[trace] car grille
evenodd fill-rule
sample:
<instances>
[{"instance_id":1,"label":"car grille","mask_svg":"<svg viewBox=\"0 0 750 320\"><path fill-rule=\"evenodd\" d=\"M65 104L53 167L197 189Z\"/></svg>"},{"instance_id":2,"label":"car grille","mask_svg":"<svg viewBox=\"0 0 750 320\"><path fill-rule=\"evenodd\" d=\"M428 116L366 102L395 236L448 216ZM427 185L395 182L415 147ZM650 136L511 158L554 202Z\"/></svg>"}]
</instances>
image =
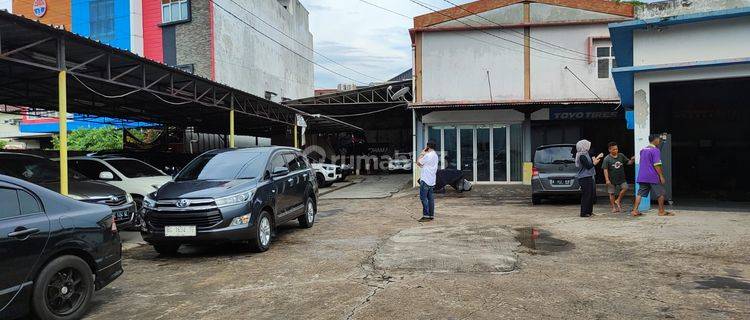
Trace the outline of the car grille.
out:
<instances>
[{"instance_id":1,"label":"car grille","mask_svg":"<svg viewBox=\"0 0 750 320\"><path fill-rule=\"evenodd\" d=\"M119 206L125 204L127 200L126 195L114 195L106 197L95 197L81 200L84 202L99 204L104 204L110 206Z\"/></svg>"},{"instance_id":2,"label":"car grille","mask_svg":"<svg viewBox=\"0 0 750 320\"><path fill-rule=\"evenodd\" d=\"M212 228L223 221L223 217L219 211L216 209L202 212L159 212L151 210L147 210L146 219L151 226L156 229L164 229L165 226L171 226L192 225L196 226L198 230Z\"/></svg>"},{"instance_id":3,"label":"car grille","mask_svg":"<svg viewBox=\"0 0 750 320\"><path fill-rule=\"evenodd\" d=\"M209 229L217 225L223 221L223 217L217 207L213 199L178 199L176 200L161 200L157 202L155 208L145 210L145 219L154 229L162 229L166 226L195 225L198 230Z\"/></svg>"}]
</instances>

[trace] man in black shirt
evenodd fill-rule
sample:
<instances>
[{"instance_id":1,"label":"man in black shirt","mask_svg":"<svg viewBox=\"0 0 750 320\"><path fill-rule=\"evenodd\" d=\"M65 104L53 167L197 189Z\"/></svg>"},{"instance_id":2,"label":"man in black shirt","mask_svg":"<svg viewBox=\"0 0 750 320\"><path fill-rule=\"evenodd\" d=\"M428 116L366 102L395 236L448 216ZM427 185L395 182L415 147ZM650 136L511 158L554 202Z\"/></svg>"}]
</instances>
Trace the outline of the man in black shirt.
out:
<instances>
[{"instance_id":1,"label":"man in black shirt","mask_svg":"<svg viewBox=\"0 0 750 320\"><path fill-rule=\"evenodd\" d=\"M604 174L610 201L611 208L613 213L622 211L621 201L628 189L628 184L626 181L626 177L624 168L625 164L632 165L634 162L635 156L629 159L624 155L620 153L616 142L610 142L608 146L609 153L604 159L602 163L602 167ZM615 196L618 187L620 192Z\"/></svg>"}]
</instances>

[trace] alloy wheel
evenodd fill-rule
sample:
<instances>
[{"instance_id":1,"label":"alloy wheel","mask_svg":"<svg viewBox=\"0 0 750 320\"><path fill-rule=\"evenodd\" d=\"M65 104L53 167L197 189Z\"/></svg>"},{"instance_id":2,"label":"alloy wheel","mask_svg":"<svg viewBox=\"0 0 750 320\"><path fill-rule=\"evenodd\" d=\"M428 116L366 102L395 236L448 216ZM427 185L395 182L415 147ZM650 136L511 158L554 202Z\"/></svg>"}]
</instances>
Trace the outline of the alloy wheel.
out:
<instances>
[{"instance_id":1,"label":"alloy wheel","mask_svg":"<svg viewBox=\"0 0 750 320\"><path fill-rule=\"evenodd\" d=\"M69 267L61 270L55 273L50 280L47 286L46 293L46 302L47 306L51 312L58 316L65 316L73 313L81 307L86 297L88 289L83 279L84 275L74 268Z\"/></svg>"},{"instance_id":2,"label":"alloy wheel","mask_svg":"<svg viewBox=\"0 0 750 320\"><path fill-rule=\"evenodd\" d=\"M267 217L263 217L260 222L259 229L259 236L261 244L264 246L268 245L270 241L271 233L271 228L269 219Z\"/></svg>"},{"instance_id":3,"label":"alloy wheel","mask_svg":"<svg viewBox=\"0 0 750 320\"><path fill-rule=\"evenodd\" d=\"M307 220L308 223L312 223L314 220L314 206L312 201L308 201L307 204L306 216Z\"/></svg>"}]
</instances>

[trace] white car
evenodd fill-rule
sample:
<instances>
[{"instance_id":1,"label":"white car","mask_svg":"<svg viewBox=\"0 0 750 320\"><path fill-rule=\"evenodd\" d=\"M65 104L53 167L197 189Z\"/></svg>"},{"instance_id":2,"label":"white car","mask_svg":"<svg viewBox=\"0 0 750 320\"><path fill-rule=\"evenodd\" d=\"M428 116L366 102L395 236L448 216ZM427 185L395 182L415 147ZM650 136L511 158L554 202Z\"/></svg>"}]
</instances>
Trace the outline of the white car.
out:
<instances>
[{"instance_id":1,"label":"white car","mask_svg":"<svg viewBox=\"0 0 750 320\"><path fill-rule=\"evenodd\" d=\"M136 159L120 157L74 157L69 159L69 167L91 179L105 182L120 188L131 194L135 201L138 209L140 209L145 195L153 192L164 184L172 180L172 177L144 162Z\"/></svg>"},{"instance_id":2,"label":"white car","mask_svg":"<svg viewBox=\"0 0 750 320\"><path fill-rule=\"evenodd\" d=\"M411 171L412 169L412 164L411 153L395 153L394 158L390 159L388 163L388 170L391 171L400 171L398 170Z\"/></svg>"},{"instance_id":3,"label":"white car","mask_svg":"<svg viewBox=\"0 0 750 320\"><path fill-rule=\"evenodd\" d=\"M334 183L342 178L342 173L341 166L332 164L319 163L315 162L311 162L312 168L316 170L316 177L319 187L327 187Z\"/></svg>"}]
</instances>

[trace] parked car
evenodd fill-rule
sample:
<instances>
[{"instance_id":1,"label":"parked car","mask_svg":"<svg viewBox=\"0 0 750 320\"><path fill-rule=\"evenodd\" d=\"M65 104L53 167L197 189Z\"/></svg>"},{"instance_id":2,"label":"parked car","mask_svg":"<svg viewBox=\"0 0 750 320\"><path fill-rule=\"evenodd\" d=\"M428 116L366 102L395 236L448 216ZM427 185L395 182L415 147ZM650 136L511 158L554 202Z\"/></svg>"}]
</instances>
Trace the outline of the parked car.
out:
<instances>
[{"instance_id":1,"label":"parked car","mask_svg":"<svg viewBox=\"0 0 750 320\"><path fill-rule=\"evenodd\" d=\"M182 244L210 244L224 242L248 242L254 251L261 252L268 249L276 226L296 218L301 227L308 228L313 226L316 214L318 189L314 170L303 155L296 149L284 147L261 147L245 149L223 149L206 152L192 161L176 175L174 179L145 197L143 215L146 229L142 231L142 238L162 254L175 254Z\"/></svg>"},{"instance_id":2,"label":"parked car","mask_svg":"<svg viewBox=\"0 0 750 320\"><path fill-rule=\"evenodd\" d=\"M117 224L121 229L128 228L133 225L136 209L132 196L120 188L101 182L91 180L74 170L70 170L68 177L69 197L85 202L108 205L113 210ZM42 186L56 192L60 191L60 169L58 163L42 157L24 154L0 152L0 174L6 175L31 182Z\"/></svg>"},{"instance_id":3,"label":"parked car","mask_svg":"<svg viewBox=\"0 0 750 320\"><path fill-rule=\"evenodd\" d=\"M399 171L412 171L412 160L411 153L395 153L393 158L389 160L388 165L388 172Z\"/></svg>"},{"instance_id":4,"label":"parked car","mask_svg":"<svg viewBox=\"0 0 750 320\"><path fill-rule=\"evenodd\" d=\"M555 196L580 196L581 190L576 178L578 169L575 165L576 146L572 144L558 144L537 147L534 157L532 172L532 204L540 204L542 199Z\"/></svg>"},{"instance_id":5,"label":"parked car","mask_svg":"<svg viewBox=\"0 0 750 320\"><path fill-rule=\"evenodd\" d=\"M144 162L136 159L114 156L99 156L95 157L76 157L68 159L70 168L84 175L90 179L108 183L124 190L132 196L138 209L140 209L144 196L154 191L164 184L170 181L172 177Z\"/></svg>"},{"instance_id":6,"label":"parked car","mask_svg":"<svg viewBox=\"0 0 750 320\"><path fill-rule=\"evenodd\" d=\"M2 206L0 213L0 290L0 319L20 318L32 313L39 319L79 319L86 313L95 290L102 289L122 274L120 239L111 209L104 205L89 204L74 200L40 186L8 176L0 175L0 202Z\"/></svg>"},{"instance_id":7,"label":"parked car","mask_svg":"<svg viewBox=\"0 0 750 320\"><path fill-rule=\"evenodd\" d=\"M331 185L335 182L343 179L342 170L341 166L337 165L315 162L308 161L313 169L315 170L315 176L319 187L327 187Z\"/></svg>"}]
</instances>

